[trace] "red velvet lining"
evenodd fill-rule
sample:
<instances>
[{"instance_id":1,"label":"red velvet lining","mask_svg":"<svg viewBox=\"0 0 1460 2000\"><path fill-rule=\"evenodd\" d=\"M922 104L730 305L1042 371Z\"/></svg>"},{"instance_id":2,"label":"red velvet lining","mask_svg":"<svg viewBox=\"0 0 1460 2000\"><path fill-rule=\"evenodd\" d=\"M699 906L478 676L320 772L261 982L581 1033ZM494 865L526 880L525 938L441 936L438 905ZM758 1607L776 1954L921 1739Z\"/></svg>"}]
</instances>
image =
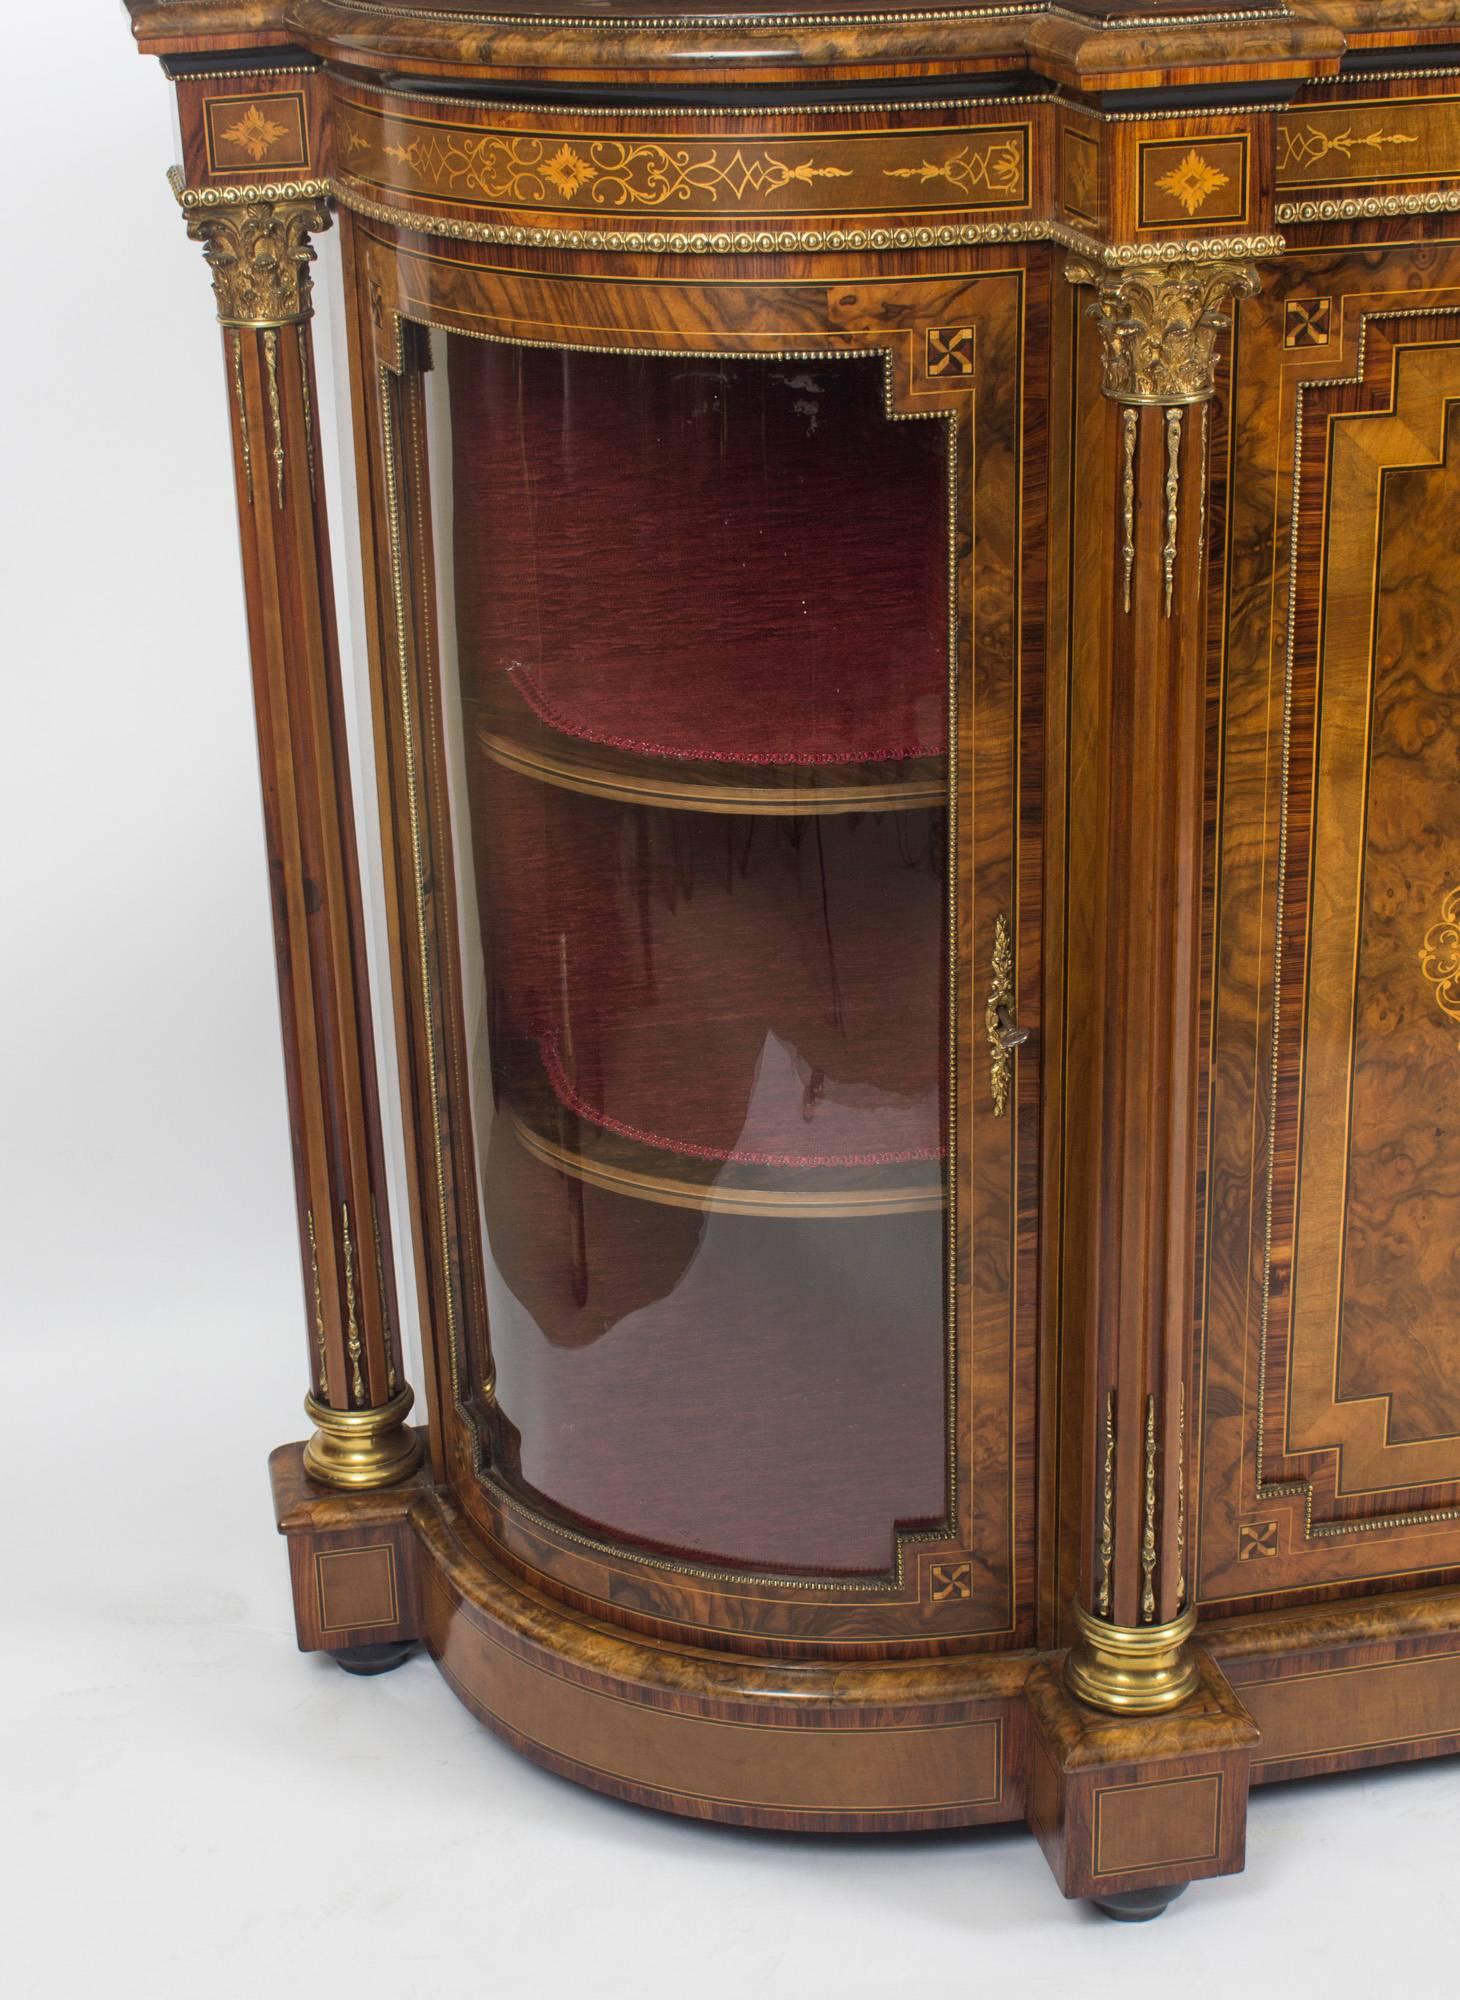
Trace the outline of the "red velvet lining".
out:
<instances>
[{"instance_id":1,"label":"red velvet lining","mask_svg":"<svg viewBox=\"0 0 1460 2000\"><path fill-rule=\"evenodd\" d=\"M656 757L750 764L852 764L946 754L948 660L947 445L941 422L890 422L884 409L881 363L874 357L793 363L698 356L638 357L510 348L453 339L450 344L457 621L463 682L481 688L495 675L510 676L542 718L572 737Z\"/></svg>"},{"instance_id":2,"label":"red velvet lining","mask_svg":"<svg viewBox=\"0 0 1460 2000\"><path fill-rule=\"evenodd\" d=\"M539 1046L547 1076L559 1101L577 1116L617 1136L664 1151L695 1158L741 1164L791 1168L805 1167L862 1168L945 1159L946 1147L929 1147L844 1154L788 1154L741 1148L714 1147L635 1127L608 1115L587 1102L576 1089L562 1063L555 1033L549 1031L539 1034Z\"/></svg>"},{"instance_id":3,"label":"red velvet lining","mask_svg":"<svg viewBox=\"0 0 1460 2000\"><path fill-rule=\"evenodd\" d=\"M670 760L707 761L767 766L838 766L853 762L881 763L943 756L946 751L946 737L927 743L915 742L862 748L853 760L843 750L811 751L802 747L750 748L708 743L669 744L594 728L555 705L537 683L531 669L517 663L507 667L506 674L526 702L544 723L558 732L629 753Z\"/></svg>"}]
</instances>

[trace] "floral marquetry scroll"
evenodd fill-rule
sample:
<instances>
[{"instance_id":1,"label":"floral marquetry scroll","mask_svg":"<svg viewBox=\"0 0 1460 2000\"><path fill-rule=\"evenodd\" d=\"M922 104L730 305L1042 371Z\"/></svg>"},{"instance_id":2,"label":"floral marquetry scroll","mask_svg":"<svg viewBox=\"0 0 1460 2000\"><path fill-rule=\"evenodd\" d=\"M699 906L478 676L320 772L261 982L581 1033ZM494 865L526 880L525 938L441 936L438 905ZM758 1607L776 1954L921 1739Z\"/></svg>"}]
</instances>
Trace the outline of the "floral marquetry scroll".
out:
<instances>
[{"instance_id":1,"label":"floral marquetry scroll","mask_svg":"<svg viewBox=\"0 0 1460 2000\"><path fill-rule=\"evenodd\" d=\"M1439 920L1426 934L1420 953L1422 975L1434 986L1436 1003L1445 1014L1460 1022L1460 886L1449 892L1441 906Z\"/></svg>"},{"instance_id":2,"label":"floral marquetry scroll","mask_svg":"<svg viewBox=\"0 0 1460 2000\"><path fill-rule=\"evenodd\" d=\"M892 182L915 181L917 207L1020 208L1029 199L1029 125L997 127L955 144L939 130L862 133L854 129L788 138L766 130L734 140L663 139L654 132L483 132L460 123L391 115L352 98L341 118L337 138L342 164L354 179L384 193L529 210L665 211L690 217L745 216L888 211L906 205Z\"/></svg>"}]
</instances>

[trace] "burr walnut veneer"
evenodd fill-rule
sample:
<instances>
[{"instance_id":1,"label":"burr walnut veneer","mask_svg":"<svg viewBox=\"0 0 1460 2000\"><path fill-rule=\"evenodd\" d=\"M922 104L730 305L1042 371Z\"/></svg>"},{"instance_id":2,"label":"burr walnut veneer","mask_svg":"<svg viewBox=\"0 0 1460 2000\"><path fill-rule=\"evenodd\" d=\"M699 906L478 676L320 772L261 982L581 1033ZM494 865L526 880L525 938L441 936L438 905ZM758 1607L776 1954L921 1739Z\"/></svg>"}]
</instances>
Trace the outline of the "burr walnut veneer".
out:
<instances>
[{"instance_id":1,"label":"burr walnut veneer","mask_svg":"<svg viewBox=\"0 0 1460 2000\"><path fill-rule=\"evenodd\" d=\"M528 1756L621 1799L758 1827L879 1833L1027 1819L1066 1893L1143 1917L1192 1880L1241 1868L1249 1784L1450 1752L1460 1740L1460 20L1450 0L840 6L833 12L357 0L127 0L135 37L173 83L182 140L173 193L213 276L241 527L296 1177L312 1436L272 1462L301 1644L370 1672L424 1643L461 1699ZM389 1029L406 1173L388 1186L322 472L338 426L314 379L310 285L322 276L342 302L387 910ZM418 1430L402 1354L397 1269L423 1329Z\"/></svg>"}]
</instances>

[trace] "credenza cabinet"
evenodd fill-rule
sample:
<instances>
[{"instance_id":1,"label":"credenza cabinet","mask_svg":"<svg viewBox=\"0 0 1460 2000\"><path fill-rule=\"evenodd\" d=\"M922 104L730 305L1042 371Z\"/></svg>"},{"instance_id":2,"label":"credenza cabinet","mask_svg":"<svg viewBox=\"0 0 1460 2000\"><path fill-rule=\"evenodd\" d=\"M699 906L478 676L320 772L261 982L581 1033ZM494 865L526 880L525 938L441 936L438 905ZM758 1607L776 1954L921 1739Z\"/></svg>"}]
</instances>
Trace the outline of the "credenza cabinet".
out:
<instances>
[{"instance_id":1,"label":"credenza cabinet","mask_svg":"<svg viewBox=\"0 0 1460 2000\"><path fill-rule=\"evenodd\" d=\"M752 1827L884 1833L1027 1819L1066 1893L1140 1919L1195 1880L1242 1867L1248 1785L1453 1751L1460 1726L1460 449L1460 15L1360 2L1160 10L1088 0L953 10L488 12L481 0L127 0L136 39L172 81L181 137L173 194L213 278L243 553L298 1210L310 1438L272 1460L301 1646L377 1673L424 1644L461 1700L529 1757L621 1799ZM379 823L357 829L324 494L327 455L350 462L365 605ZM351 436L315 376L312 285L343 302ZM383 843L389 1019L373 1019L359 842ZM406 1172L387 1183L381 1092L399 1094ZM400 1329L409 1290L424 1379L408 1383Z\"/></svg>"}]
</instances>

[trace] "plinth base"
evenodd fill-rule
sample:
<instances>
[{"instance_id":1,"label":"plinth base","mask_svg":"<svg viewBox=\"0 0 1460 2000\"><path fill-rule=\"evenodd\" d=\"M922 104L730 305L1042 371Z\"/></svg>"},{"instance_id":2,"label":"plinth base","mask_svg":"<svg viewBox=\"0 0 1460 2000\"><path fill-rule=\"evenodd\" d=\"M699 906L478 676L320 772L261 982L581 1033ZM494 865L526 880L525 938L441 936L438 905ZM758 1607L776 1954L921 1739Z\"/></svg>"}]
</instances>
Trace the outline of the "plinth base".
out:
<instances>
[{"instance_id":1,"label":"plinth base","mask_svg":"<svg viewBox=\"0 0 1460 2000\"><path fill-rule=\"evenodd\" d=\"M1244 1620L1202 1631L1196 1693L1162 1716L1104 1715L1076 1699L1065 1683L1063 1655L1027 1651L874 1662L773 1661L661 1641L594 1618L537 1590L499 1560L424 1469L391 1488L346 1493L310 1480L295 1444L271 1459L278 1525L288 1539L299 1645L342 1661L396 1661L419 1641L460 1699L494 1731L539 1764L603 1794L676 1814L752 1827L807 1832L912 1832L1028 1819L1065 1891L1129 1922L1159 1913L1184 1883L1241 1867L1248 1782L1438 1753L1460 1747L1460 1590L1432 1591ZM1397 1745L1388 1719L1396 1671L1412 1680L1424 1724Z\"/></svg>"}]
</instances>

